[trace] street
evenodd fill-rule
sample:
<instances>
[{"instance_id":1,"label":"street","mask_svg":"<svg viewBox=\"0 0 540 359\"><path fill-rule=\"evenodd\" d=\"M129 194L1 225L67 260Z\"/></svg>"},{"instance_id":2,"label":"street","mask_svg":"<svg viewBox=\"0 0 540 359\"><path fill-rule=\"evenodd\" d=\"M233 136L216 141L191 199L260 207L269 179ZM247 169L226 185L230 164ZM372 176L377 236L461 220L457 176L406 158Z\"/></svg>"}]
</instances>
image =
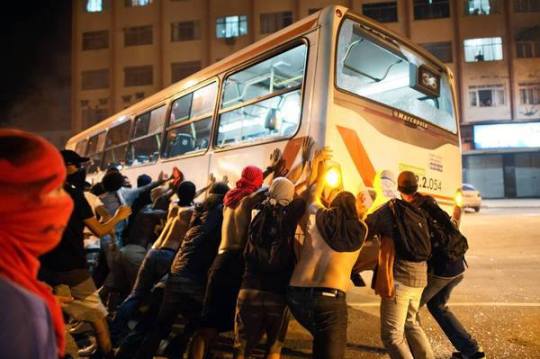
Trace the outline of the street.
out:
<instances>
[{"instance_id":1,"label":"street","mask_svg":"<svg viewBox=\"0 0 540 359\"><path fill-rule=\"evenodd\" d=\"M540 272L540 208L483 208L480 213L466 213L463 219L462 229L469 240L470 248L467 257L469 267L464 280L453 293L450 303L453 311L478 341L490 358L540 358L540 291L538 276ZM349 293L349 318L347 358L379 358L385 356L382 344L379 337L378 299L369 288L355 289ZM290 326L284 358L303 358L310 357L310 346L309 335L294 321ZM421 310L422 321L438 358L450 358L453 348L425 308ZM371 274L363 276L368 284Z\"/></svg>"}]
</instances>

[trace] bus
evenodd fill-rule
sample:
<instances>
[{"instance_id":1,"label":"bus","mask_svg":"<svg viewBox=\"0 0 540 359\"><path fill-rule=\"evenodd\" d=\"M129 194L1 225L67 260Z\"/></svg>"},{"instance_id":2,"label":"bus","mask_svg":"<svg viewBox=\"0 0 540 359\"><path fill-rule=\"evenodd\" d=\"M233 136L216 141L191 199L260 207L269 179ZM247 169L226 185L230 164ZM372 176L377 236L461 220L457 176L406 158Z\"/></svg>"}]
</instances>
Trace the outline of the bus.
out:
<instances>
[{"instance_id":1,"label":"bus","mask_svg":"<svg viewBox=\"0 0 540 359\"><path fill-rule=\"evenodd\" d=\"M334 167L327 177L328 186L339 186L357 195L368 209L394 190L384 186L386 179L395 189L395 179L401 170L412 170L418 177L420 191L433 196L448 212L454 204L455 192L461 185L461 162L459 124L454 77L449 69L430 53L372 20L356 14L343 6L329 6L261 40L133 105L69 139L66 147L91 158L87 178L95 183L110 166L116 166L134 183L137 176L144 173L156 178L159 172L170 173L175 166L199 187L205 185L211 173L218 179L226 175L234 185L245 165L257 165L264 169L271 153L277 148L282 152L286 167L290 169L301 161L302 144L310 137L318 147L327 146L332 150Z\"/></svg>"}]
</instances>

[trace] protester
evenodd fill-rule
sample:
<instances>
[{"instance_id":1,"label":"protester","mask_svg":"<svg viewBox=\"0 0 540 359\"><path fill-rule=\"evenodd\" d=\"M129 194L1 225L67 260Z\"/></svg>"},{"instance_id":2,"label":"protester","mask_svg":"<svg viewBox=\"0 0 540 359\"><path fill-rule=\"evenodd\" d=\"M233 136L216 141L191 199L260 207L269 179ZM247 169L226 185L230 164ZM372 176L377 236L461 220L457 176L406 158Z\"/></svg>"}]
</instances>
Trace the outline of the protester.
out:
<instances>
[{"instance_id":1,"label":"protester","mask_svg":"<svg viewBox=\"0 0 540 359\"><path fill-rule=\"evenodd\" d=\"M154 243L151 249L147 253L137 274L136 279L130 294L121 305L118 309L113 323L114 333L118 340L127 332L127 321L130 320L134 312L138 307L143 299L148 295L155 284L169 271L172 261L189 226L193 211L193 202L196 192L196 187L191 181L184 181L177 187L178 205L177 210L174 211L174 217L169 218L159 237ZM138 233L145 228L138 229L136 225L134 234ZM159 193L152 191L153 195L157 195ZM156 203L157 199L152 202Z\"/></svg>"},{"instance_id":2,"label":"protester","mask_svg":"<svg viewBox=\"0 0 540 359\"><path fill-rule=\"evenodd\" d=\"M420 302L420 307L427 304L428 309L454 347L458 350L453 354L452 358L474 359L485 358L485 354L477 342L451 311L448 304L452 291L460 284L464 277L465 267L465 253L468 247L466 240L457 228L459 224L462 208L455 206L452 218L440 208L432 197L416 194L414 204L421 208L431 221L436 233L432 235L433 249L431 257L428 261L428 283L422 294Z\"/></svg>"},{"instance_id":3,"label":"protester","mask_svg":"<svg viewBox=\"0 0 540 359\"><path fill-rule=\"evenodd\" d=\"M96 288L88 270L84 242L83 230L86 225L96 236L101 237L112 231L117 223L127 218L131 213L129 207L120 206L114 216L106 222L102 223L97 220L84 196L83 189L72 182L78 183L81 171L85 171L81 165L89 159L82 157L72 150L62 150L62 154L67 173L64 189L73 200L74 208L60 242L54 249L40 258L42 266L39 277L62 293L68 291L74 300L62 306L64 311L76 319L91 322L95 330L100 350L107 355L112 355L108 327L106 321L107 312L96 292Z\"/></svg>"},{"instance_id":4,"label":"protester","mask_svg":"<svg viewBox=\"0 0 540 359\"><path fill-rule=\"evenodd\" d=\"M271 164L264 172L255 166L247 166L242 171L240 180L236 182L236 187L227 193L224 200L223 222L221 242L219 246L218 253L209 271L208 280L202 314L201 328L194 336L190 351L192 357L202 359L208 349L209 344L218 333L232 330L234 326L234 319L236 303L244 269L242 254L247 237L247 230L251 217L251 212L254 207L265 196L264 191L258 191L262 185L264 178L275 172L282 170L283 163L280 150L276 149L271 156Z\"/></svg>"},{"instance_id":5,"label":"protester","mask_svg":"<svg viewBox=\"0 0 540 359\"><path fill-rule=\"evenodd\" d=\"M410 170L399 173L398 180L398 189L403 200L396 199L389 201L367 217L370 233L381 236L381 251L384 262L380 263L377 275L379 283L386 283L386 288L377 287L376 292L381 295L381 338L391 358L430 358L434 357L429 341L416 318L418 311L422 292L427 283L427 260L431 254L431 247L430 236L427 221L420 210L415 207L414 202L418 195L417 190L418 186L416 176Z\"/></svg>"},{"instance_id":6,"label":"protester","mask_svg":"<svg viewBox=\"0 0 540 359\"><path fill-rule=\"evenodd\" d=\"M287 294L287 300L290 310L299 323L307 329L313 337L313 358L343 358L347 340L347 315L346 292L350 284L351 272L366 236L367 229L356 210L356 199L352 193L344 191L336 193L335 197L326 199L331 204L325 209L321 202L324 185L323 178L326 171L325 163L330 157L329 150L323 149L316 154L312 164L312 171L315 171L316 185L308 205L307 213L309 217L305 233L305 238L301 246L299 257L291 278Z\"/></svg>"},{"instance_id":7,"label":"protester","mask_svg":"<svg viewBox=\"0 0 540 359\"><path fill-rule=\"evenodd\" d=\"M63 357L65 342L63 317L60 306L49 287L37 279L37 275L40 263L38 257L55 247L59 242L73 207L73 202L62 188L66 173L61 156L54 146L41 137L21 131L9 129L0 129L0 171L2 178L0 190L0 357L19 359L29 359L36 358L49 359Z\"/></svg>"},{"instance_id":8,"label":"protester","mask_svg":"<svg viewBox=\"0 0 540 359\"><path fill-rule=\"evenodd\" d=\"M268 192L266 200L255 207L259 212L251 222L248 232L248 241L244 252L245 268L236 308L234 351L234 358L247 358L265 333L266 337L265 350L266 358L278 359L283 345L289 318L285 294L295 265L294 244L296 227L305 210L306 204L305 200L301 198L293 199L295 194L295 186L288 178L278 177L273 180Z\"/></svg>"},{"instance_id":9,"label":"protester","mask_svg":"<svg viewBox=\"0 0 540 359\"><path fill-rule=\"evenodd\" d=\"M199 325L208 272L216 253L221 237L221 229L223 218L223 199L229 188L225 183L216 183L211 187L209 196L203 203L195 208L190 225L180 248L171 266L171 271L167 280L163 299L154 328L149 331L140 349L137 354L137 358L152 358L161 340L168 335L178 314L182 315L188 322L184 329L183 337L179 345L177 356L181 357L188 340Z\"/></svg>"}]
</instances>

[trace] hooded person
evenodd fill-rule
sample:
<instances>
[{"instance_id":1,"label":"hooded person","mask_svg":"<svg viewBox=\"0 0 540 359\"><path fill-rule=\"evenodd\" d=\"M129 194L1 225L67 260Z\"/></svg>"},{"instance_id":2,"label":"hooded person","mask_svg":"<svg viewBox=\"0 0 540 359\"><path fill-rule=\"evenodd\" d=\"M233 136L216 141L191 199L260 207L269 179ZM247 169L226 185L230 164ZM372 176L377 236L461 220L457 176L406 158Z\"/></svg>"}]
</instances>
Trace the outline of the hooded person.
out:
<instances>
[{"instance_id":1,"label":"hooded person","mask_svg":"<svg viewBox=\"0 0 540 359\"><path fill-rule=\"evenodd\" d=\"M240 180L236 181L236 188L229 191L225 197L224 202L225 206L234 209L238 206L243 198L252 193L260 188L263 182L263 174L262 170L255 166L246 166L242 171Z\"/></svg>"},{"instance_id":2,"label":"hooded person","mask_svg":"<svg viewBox=\"0 0 540 359\"><path fill-rule=\"evenodd\" d=\"M294 250L295 233L298 223L305 212L306 204L305 200L301 198L295 198L295 186L288 178L278 177L272 181L265 200L254 208L259 211L249 224L248 237L244 252L245 268L236 306L234 350L236 358L249 357L255 345L266 335L266 358L279 358L287 329L289 316L286 301L286 292L296 261Z\"/></svg>"},{"instance_id":3,"label":"hooded person","mask_svg":"<svg viewBox=\"0 0 540 359\"><path fill-rule=\"evenodd\" d=\"M0 352L12 358L28 358L32 357L53 358L63 356L65 341L62 311L50 288L36 278L40 265L38 257L54 248L59 242L73 207L72 199L61 189L67 173L61 155L54 146L41 137L17 130L3 129L0 132L0 171L2 175L0 187L0 274L0 302L2 303Z\"/></svg>"}]
</instances>

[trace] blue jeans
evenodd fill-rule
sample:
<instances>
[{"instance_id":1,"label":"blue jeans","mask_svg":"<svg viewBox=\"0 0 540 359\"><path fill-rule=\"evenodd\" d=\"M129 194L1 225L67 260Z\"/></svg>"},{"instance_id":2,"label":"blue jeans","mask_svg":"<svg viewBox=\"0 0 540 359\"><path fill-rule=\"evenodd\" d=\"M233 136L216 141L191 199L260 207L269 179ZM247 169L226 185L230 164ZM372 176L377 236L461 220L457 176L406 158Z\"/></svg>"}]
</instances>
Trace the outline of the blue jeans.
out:
<instances>
[{"instance_id":1,"label":"blue jeans","mask_svg":"<svg viewBox=\"0 0 540 359\"><path fill-rule=\"evenodd\" d=\"M428 309L454 347L461 353L468 357L479 350L478 342L470 335L451 311L447 305L449 299L452 291L463 279L463 274L454 277L447 278L430 275L428 278L428 284L423 292L420 304L421 306L427 303Z\"/></svg>"},{"instance_id":2,"label":"blue jeans","mask_svg":"<svg viewBox=\"0 0 540 359\"><path fill-rule=\"evenodd\" d=\"M291 312L299 323L310 332L313 337L313 341L312 354L314 359L340 359L344 358L345 351L347 340L347 320L348 316L346 300L344 292L334 297L327 296L317 291L320 288L289 287L287 294L287 301Z\"/></svg>"},{"instance_id":3,"label":"blue jeans","mask_svg":"<svg viewBox=\"0 0 540 359\"><path fill-rule=\"evenodd\" d=\"M175 256L175 252L167 249L151 249L146 255L137 275L137 278L130 294L118 308L115 318L111 326L111 334L114 340L118 340L128 332L127 323L131 318L142 302L150 293L155 284L169 271L172 262Z\"/></svg>"}]
</instances>

